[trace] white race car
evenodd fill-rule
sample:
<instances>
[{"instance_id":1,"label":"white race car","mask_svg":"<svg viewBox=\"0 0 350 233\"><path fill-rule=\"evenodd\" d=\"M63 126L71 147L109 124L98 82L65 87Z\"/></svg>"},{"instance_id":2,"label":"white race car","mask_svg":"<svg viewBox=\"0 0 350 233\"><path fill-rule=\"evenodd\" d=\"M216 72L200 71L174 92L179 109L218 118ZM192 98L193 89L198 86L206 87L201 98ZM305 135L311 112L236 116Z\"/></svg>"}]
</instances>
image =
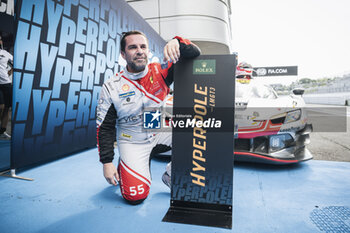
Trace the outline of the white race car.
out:
<instances>
[{"instance_id":1,"label":"white race car","mask_svg":"<svg viewBox=\"0 0 350 233\"><path fill-rule=\"evenodd\" d=\"M312 131L312 125L307 123L307 115L305 109L305 103L302 98L303 90L294 90L291 95L279 97L272 87L255 80L243 81L236 78L235 107L235 126L236 124L234 155L235 161L242 161L272 163L284 164L295 163L311 159L313 158L306 146L310 141L309 135Z\"/></svg>"}]
</instances>

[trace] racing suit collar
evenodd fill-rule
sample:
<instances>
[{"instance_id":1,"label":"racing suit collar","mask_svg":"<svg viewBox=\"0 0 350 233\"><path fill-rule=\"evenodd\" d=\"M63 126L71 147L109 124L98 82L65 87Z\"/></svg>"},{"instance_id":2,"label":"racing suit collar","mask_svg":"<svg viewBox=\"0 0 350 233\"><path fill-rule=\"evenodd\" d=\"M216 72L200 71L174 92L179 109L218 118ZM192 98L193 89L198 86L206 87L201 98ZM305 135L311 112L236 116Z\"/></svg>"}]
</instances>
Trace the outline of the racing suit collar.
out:
<instances>
[{"instance_id":1,"label":"racing suit collar","mask_svg":"<svg viewBox=\"0 0 350 233\"><path fill-rule=\"evenodd\" d=\"M148 65L147 65L144 70L138 73L130 73L125 66L124 71L124 72L127 77L132 80L137 80L145 76L146 76L146 75L148 72Z\"/></svg>"}]
</instances>

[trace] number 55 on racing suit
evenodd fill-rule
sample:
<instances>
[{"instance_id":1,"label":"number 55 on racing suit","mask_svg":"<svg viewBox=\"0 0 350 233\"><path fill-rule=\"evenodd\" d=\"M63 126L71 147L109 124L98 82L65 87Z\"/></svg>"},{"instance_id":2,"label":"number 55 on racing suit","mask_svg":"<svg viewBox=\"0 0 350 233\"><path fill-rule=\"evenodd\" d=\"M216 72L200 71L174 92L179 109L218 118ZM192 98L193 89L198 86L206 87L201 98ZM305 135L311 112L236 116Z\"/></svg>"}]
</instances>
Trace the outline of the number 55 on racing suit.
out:
<instances>
[{"instance_id":1,"label":"number 55 on racing suit","mask_svg":"<svg viewBox=\"0 0 350 233\"><path fill-rule=\"evenodd\" d=\"M150 163L150 155L153 148L158 145L171 146L172 142L171 132L153 132L145 131L143 127L143 113L145 109L160 109L165 99L169 92L169 86L173 81L173 62L168 62L165 64L155 63L151 63L147 65L144 71L136 74L128 72L126 68L105 82L101 90L97 111L97 138L100 160L103 164L112 162L114 157L114 145L116 134L117 136L118 146L120 157L118 168L118 172L120 180L120 187L123 198L132 203L136 204L141 202L148 197L151 184ZM200 50L188 40L178 37L174 37L179 41L181 57L195 57L200 54Z\"/></svg>"}]
</instances>

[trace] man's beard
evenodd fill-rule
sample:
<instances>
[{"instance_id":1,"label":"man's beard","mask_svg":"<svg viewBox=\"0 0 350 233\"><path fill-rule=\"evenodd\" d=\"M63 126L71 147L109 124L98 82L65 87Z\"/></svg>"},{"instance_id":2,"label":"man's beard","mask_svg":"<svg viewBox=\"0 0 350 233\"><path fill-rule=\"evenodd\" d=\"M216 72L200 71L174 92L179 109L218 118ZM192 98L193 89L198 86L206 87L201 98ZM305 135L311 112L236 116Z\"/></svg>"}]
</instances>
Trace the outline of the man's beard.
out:
<instances>
[{"instance_id":1,"label":"man's beard","mask_svg":"<svg viewBox=\"0 0 350 233\"><path fill-rule=\"evenodd\" d=\"M128 64L128 65L130 68L132 70L137 73L143 71L145 68L148 62L148 58L147 57L143 58L145 59L145 63L139 64L136 63L136 61L133 61Z\"/></svg>"}]
</instances>

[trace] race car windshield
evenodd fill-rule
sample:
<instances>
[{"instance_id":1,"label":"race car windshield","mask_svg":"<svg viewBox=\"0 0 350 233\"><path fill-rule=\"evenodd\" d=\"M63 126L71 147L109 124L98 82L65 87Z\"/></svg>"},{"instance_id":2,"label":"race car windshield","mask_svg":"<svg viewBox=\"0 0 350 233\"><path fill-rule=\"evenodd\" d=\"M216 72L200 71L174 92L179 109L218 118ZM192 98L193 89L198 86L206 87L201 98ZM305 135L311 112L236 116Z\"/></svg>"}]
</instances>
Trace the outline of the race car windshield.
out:
<instances>
[{"instance_id":1,"label":"race car windshield","mask_svg":"<svg viewBox=\"0 0 350 233\"><path fill-rule=\"evenodd\" d=\"M253 81L248 84L245 83L243 84L239 82L236 82L236 94L235 92L236 97L243 98L258 98L271 99L275 99L278 97L276 92L274 91L272 87L265 85L260 82L257 82Z\"/></svg>"}]
</instances>

